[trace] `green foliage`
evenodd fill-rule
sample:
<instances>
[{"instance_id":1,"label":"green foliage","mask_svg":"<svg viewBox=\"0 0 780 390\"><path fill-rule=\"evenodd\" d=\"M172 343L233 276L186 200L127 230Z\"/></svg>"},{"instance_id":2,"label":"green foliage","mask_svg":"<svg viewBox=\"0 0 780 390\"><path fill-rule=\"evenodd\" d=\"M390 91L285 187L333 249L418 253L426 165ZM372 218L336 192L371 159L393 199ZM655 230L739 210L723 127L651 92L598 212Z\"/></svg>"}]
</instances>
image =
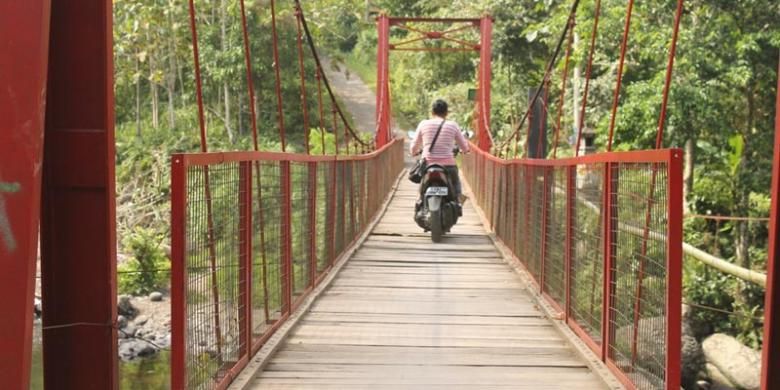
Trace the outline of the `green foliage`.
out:
<instances>
[{"instance_id":1,"label":"green foliage","mask_svg":"<svg viewBox=\"0 0 780 390\"><path fill-rule=\"evenodd\" d=\"M136 228L133 233L127 236L124 241L125 248L132 257L125 263L118 266L118 289L121 294L141 295L167 288L169 278L170 262L161 247L164 236L145 228Z\"/></svg>"}]
</instances>

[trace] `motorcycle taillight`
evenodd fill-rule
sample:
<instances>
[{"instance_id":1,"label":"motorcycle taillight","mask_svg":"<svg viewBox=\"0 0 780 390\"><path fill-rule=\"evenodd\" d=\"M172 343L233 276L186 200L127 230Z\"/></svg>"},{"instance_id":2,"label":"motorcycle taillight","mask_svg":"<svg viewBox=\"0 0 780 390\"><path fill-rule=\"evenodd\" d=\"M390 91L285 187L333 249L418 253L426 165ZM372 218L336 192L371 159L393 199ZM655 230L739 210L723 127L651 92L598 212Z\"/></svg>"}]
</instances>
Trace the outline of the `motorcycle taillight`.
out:
<instances>
[{"instance_id":1,"label":"motorcycle taillight","mask_svg":"<svg viewBox=\"0 0 780 390\"><path fill-rule=\"evenodd\" d=\"M429 181L430 180L435 179L439 179L439 180L443 178L442 173L443 172L437 171L430 171L428 174Z\"/></svg>"}]
</instances>

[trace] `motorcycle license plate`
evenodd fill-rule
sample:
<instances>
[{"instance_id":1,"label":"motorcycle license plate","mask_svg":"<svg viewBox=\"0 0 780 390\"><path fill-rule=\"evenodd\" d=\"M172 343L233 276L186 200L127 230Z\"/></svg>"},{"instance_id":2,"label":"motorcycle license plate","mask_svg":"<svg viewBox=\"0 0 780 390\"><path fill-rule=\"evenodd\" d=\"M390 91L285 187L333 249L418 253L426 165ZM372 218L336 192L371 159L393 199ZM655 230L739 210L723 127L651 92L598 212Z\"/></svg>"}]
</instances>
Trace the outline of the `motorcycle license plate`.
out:
<instances>
[{"instance_id":1,"label":"motorcycle license plate","mask_svg":"<svg viewBox=\"0 0 780 390\"><path fill-rule=\"evenodd\" d=\"M426 195L429 196L447 196L448 194L448 188L446 187L428 187L426 191Z\"/></svg>"}]
</instances>

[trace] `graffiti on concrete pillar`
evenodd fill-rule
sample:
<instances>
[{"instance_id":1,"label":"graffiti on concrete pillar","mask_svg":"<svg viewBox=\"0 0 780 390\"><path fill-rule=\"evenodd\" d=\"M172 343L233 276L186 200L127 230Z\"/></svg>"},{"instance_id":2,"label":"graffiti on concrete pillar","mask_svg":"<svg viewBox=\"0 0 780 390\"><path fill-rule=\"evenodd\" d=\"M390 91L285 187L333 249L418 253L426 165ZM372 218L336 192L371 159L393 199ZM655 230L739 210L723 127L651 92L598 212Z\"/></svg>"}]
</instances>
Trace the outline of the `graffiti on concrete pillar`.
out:
<instances>
[{"instance_id":1,"label":"graffiti on concrete pillar","mask_svg":"<svg viewBox=\"0 0 780 390\"><path fill-rule=\"evenodd\" d=\"M17 245L10 223L6 209L4 198L4 194L11 193L16 193L20 191L21 187L19 183L8 183L0 182L0 240L6 248L9 253L15 251Z\"/></svg>"}]
</instances>

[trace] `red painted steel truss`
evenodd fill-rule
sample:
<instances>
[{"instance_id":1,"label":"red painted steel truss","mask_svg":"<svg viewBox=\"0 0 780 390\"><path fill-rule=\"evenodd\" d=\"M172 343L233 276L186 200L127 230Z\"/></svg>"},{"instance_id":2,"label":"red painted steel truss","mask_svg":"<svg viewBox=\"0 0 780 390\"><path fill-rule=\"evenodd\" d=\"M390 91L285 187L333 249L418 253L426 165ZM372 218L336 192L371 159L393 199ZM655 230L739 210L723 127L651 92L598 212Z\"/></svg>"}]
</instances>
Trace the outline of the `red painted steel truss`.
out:
<instances>
[{"instance_id":1,"label":"red painted steel truss","mask_svg":"<svg viewBox=\"0 0 780 390\"><path fill-rule=\"evenodd\" d=\"M377 124L376 139L377 147L384 145L392 138L391 129L391 112L389 70L389 51L431 52L479 52L480 60L477 75L478 86L475 107L474 126L476 130L478 147L488 151L492 146L492 137L490 133L490 115L491 55L492 29L493 19L489 16L478 18L394 18L383 14L377 18L378 35L377 58L377 97L376 112ZM393 43L390 42L390 29L393 27L409 32L411 36ZM456 36L468 30L478 30L480 38L479 42L470 41ZM443 30L422 29L419 25L450 26ZM440 42L440 45L423 45L431 42Z\"/></svg>"},{"instance_id":2,"label":"red painted steel truss","mask_svg":"<svg viewBox=\"0 0 780 390\"><path fill-rule=\"evenodd\" d=\"M49 388L78 389L113 389L118 387L117 362L114 159L114 109L113 94L112 1L67 1L31 0L0 2L0 49L3 53L0 91L0 266L3 270L0 277L0 382L2 389L27 389L30 381L32 330L32 307L39 231L40 236L43 313L42 328L45 385Z\"/></svg>"}]
</instances>

